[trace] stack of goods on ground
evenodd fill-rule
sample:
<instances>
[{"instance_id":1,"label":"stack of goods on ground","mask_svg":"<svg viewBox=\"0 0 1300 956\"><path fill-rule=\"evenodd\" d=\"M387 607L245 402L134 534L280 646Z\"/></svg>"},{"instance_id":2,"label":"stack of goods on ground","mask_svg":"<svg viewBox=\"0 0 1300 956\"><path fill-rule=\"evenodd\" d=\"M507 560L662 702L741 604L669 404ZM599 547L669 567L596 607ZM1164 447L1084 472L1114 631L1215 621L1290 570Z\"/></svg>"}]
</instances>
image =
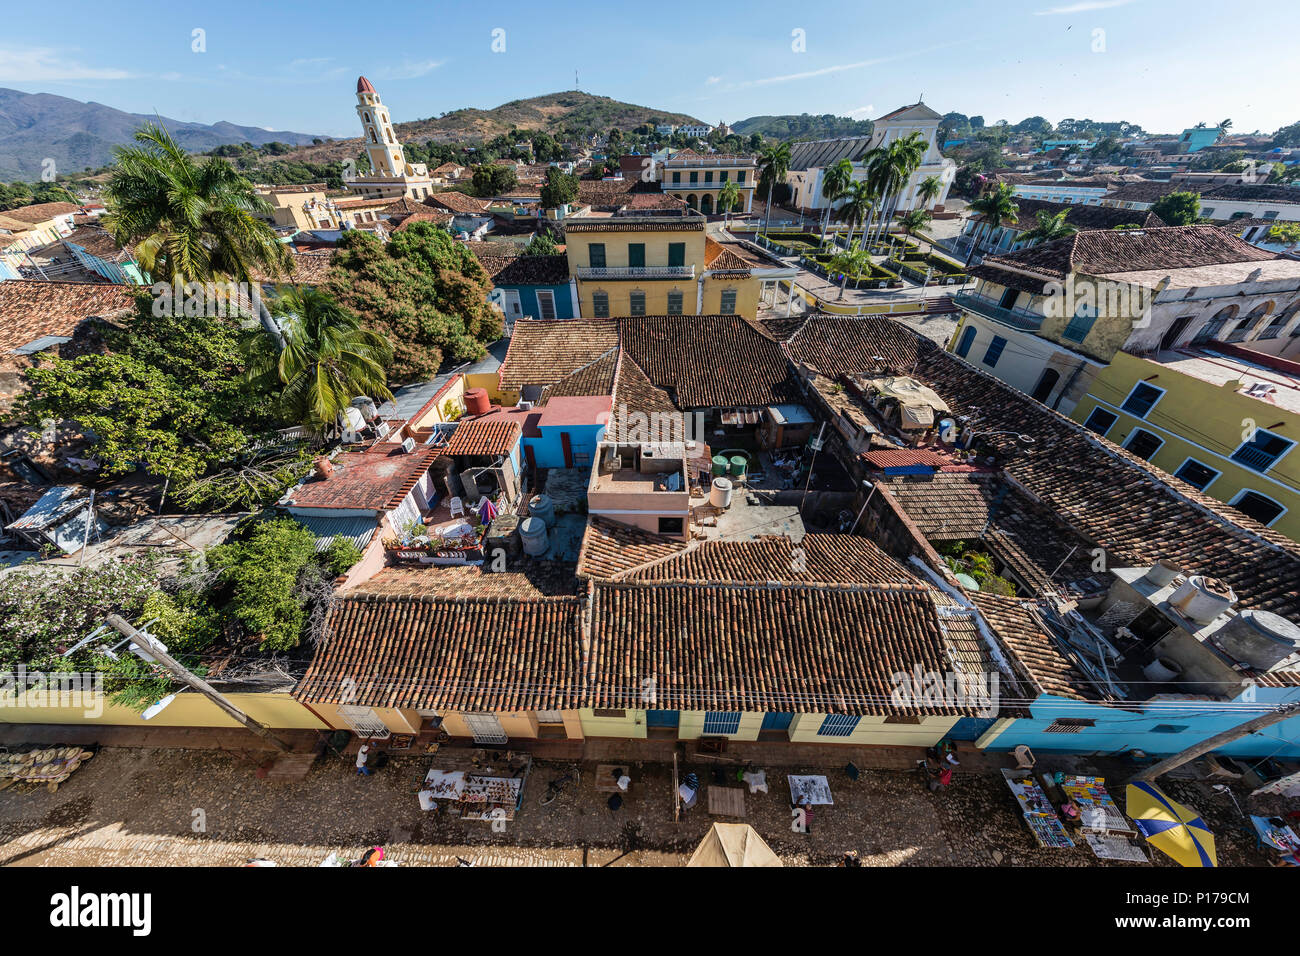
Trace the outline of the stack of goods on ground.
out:
<instances>
[{"instance_id":1,"label":"stack of goods on ground","mask_svg":"<svg viewBox=\"0 0 1300 956\"><path fill-rule=\"evenodd\" d=\"M75 746L67 746L32 750L25 753L0 753L0 790L17 785L26 785L30 789L43 784L52 792L57 790L59 785L67 780L80 765L94 756L94 752Z\"/></svg>"}]
</instances>

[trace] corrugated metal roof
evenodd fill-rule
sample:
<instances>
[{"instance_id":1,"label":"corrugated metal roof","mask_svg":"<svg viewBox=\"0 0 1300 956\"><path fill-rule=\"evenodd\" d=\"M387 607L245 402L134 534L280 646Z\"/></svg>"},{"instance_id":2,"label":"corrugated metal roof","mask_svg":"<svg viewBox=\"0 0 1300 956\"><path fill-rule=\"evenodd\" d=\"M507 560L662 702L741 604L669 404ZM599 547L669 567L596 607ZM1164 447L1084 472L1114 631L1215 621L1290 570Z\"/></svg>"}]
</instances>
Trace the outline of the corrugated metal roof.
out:
<instances>
[{"instance_id":1,"label":"corrugated metal roof","mask_svg":"<svg viewBox=\"0 0 1300 956\"><path fill-rule=\"evenodd\" d=\"M84 507L89 496L85 488L74 485L54 486L47 491L19 518L6 527L12 530L42 530L54 524L79 508Z\"/></svg>"},{"instance_id":2,"label":"corrugated metal roof","mask_svg":"<svg viewBox=\"0 0 1300 956\"><path fill-rule=\"evenodd\" d=\"M359 549L364 551L369 544L378 528L377 520L372 516L340 517L329 517L292 515L293 518L317 536L316 549L318 553L328 548L336 536L340 536L350 541Z\"/></svg>"}]
</instances>

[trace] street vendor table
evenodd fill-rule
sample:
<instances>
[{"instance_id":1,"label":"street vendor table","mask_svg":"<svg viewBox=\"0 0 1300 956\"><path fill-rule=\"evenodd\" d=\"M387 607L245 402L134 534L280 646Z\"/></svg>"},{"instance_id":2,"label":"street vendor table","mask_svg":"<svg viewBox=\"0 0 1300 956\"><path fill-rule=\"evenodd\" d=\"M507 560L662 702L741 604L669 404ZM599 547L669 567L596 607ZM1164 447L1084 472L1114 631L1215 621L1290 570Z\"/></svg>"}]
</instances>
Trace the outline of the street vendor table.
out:
<instances>
[{"instance_id":1,"label":"street vendor table","mask_svg":"<svg viewBox=\"0 0 1300 956\"><path fill-rule=\"evenodd\" d=\"M800 805L805 802L811 805L833 805L833 800L827 777L819 775L788 775L792 802L796 805Z\"/></svg>"},{"instance_id":2,"label":"street vendor table","mask_svg":"<svg viewBox=\"0 0 1300 956\"><path fill-rule=\"evenodd\" d=\"M1285 825L1266 817L1251 815L1250 820L1261 844L1282 854L1292 854L1300 852L1300 839L1290 826Z\"/></svg>"},{"instance_id":3,"label":"street vendor table","mask_svg":"<svg viewBox=\"0 0 1300 956\"><path fill-rule=\"evenodd\" d=\"M1010 769L1002 769L1003 776L1021 808L1023 817L1041 846L1052 848L1069 848L1074 846L1044 791L1034 780L1031 774L1025 771Z\"/></svg>"},{"instance_id":4,"label":"street vendor table","mask_svg":"<svg viewBox=\"0 0 1300 956\"><path fill-rule=\"evenodd\" d=\"M1085 832L1083 836L1088 845L1099 859L1135 862L1150 862L1145 850L1141 845L1135 845L1125 835L1091 832Z\"/></svg>"},{"instance_id":5,"label":"street vendor table","mask_svg":"<svg viewBox=\"0 0 1300 956\"><path fill-rule=\"evenodd\" d=\"M708 814L715 815L745 817L744 788L735 787L722 787L714 785L709 787L708 794Z\"/></svg>"},{"instance_id":6,"label":"street vendor table","mask_svg":"<svg viewBox=\"0 0 1300 956\"><path fill-rule=\"evenodd\" d=\"M1073 798L1081 812L1080 821L1084 831L1132 834L1136 832L1115 804L1105 788L1105 781L1103 777L1077 775L1065 775L1061 778L1060 787L1067 798Z\"/></svg>"}]
</instances>

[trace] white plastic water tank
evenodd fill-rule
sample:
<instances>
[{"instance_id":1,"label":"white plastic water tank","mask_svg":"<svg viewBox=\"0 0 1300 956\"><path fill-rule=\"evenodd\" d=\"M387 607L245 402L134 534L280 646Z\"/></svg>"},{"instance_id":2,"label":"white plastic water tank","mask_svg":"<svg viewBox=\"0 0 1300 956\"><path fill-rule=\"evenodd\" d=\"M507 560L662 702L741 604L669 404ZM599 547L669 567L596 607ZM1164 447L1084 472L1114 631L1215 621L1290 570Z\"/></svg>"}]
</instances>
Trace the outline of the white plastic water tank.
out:
<instances>
[{"instance_id":1,"label":"white plastic water tank","mask_svg":"<svg viewBox=\"0 0 1300 956\"><path fill-rule=\"evenodd\" d=\"M1149 681L1163 683L1176 680L1182 674L1182 667L1177 662L1167 658L1158 657L1143 668L1143 674Z\"/></svg>"},{"instance_id":2,"label":"white plastic water tank","mask_svg":"<svg viewBox=\"0 0 1300 956\"><path fill-rule=\"evenodd\" d=\"M1144 576L1145 580L1158 587L1164 587L1173 581L1183 571L1175 563L1167 559L1160 559L1149 568Z\"/></svg>"},{"instance_id":3,"label":"white plastic water tank","mask_svg":"<svg viewBox=\"0 0 1300 956\"><path fill-rule=\"evenodd\" d=\"M537 556L545 553L548 548L548 538L546 525L539 518L531 516L522 521L519 525L519 532L524 552L532 556Z\"/></svg>"},{"instance_id":4,"label":"white plastic water tank","mask_svg":"<svg viewBox=\"0 0 1300 956\"><path fill-rule=\"evenodd\" d=\"M724 510L730 507L732 495L732 483L728 478L718 477L712 483L710 494L710 505Z\"/></svg>"},{"instance_id":5,"label":"white plastic water tank","mask_svg":"<svg viewBox=\"0 0 1300 956\"><path fill-rule=\"evenodd\" d=\"M1169 603L1190 619L1198 623L1207 624L1235 605L1237 597L1230 587L1220 580L1199 575L1192 575L1172 593L1169 599Z\"/></svg>"}]
</instances>

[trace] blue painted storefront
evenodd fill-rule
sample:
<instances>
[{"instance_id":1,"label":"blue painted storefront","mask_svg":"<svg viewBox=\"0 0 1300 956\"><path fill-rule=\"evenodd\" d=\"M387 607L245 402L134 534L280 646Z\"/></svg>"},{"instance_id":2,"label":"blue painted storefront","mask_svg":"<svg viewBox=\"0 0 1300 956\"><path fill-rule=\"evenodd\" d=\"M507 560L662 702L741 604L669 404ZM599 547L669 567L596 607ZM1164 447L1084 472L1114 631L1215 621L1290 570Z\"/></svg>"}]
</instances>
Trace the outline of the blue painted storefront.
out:
<instances>
[{"instance_id":1,"label":"blue painted storefront","mask_svg":"<svg viewBox=\"0 0 1300 956\"><path fill-rule=\"evenodd\" d=\"M551 292L554 299L554 319L569 319L577 317L574 310L572 297L568 283L554 285L499 284L494 287L504 292L514 292L518 294L522 316L538 319L543 317L542 309L537 297L537 291Z\"/></svg>"},{"instance_id":2,"label":"blue painted storefront","mask_svg":"<svg viewBox=\"0 0 1300 956\"><path fill-rule=\"evenodd\" d=\"M590 465L595 456L597 444L604 436L606 424L587 425L539 426L540 436L524 438L524 445L532 450L529 454L530 463L542 468L561 468ZM565 440L567 433L570 454L566 463Z\"/></svg>"}]
</instances>

